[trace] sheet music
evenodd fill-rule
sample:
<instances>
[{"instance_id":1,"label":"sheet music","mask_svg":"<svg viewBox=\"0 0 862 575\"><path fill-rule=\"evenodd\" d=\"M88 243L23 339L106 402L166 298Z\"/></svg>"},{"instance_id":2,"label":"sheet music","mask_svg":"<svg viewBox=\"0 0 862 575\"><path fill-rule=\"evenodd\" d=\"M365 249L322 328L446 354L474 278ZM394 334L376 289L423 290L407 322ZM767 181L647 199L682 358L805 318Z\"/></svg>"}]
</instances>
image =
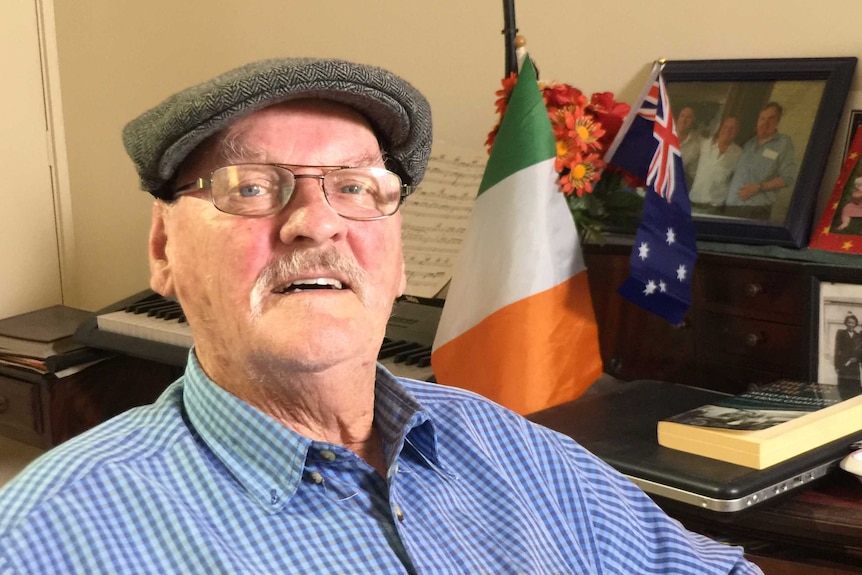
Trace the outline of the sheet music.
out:
<instances>
[{"instance_id":1,"label":"sheet music","mask_svg":"<svg viewBox=\"0 0 862 575\"><path fill-rule=\"evenodd\" d=\"M401 208L403 220L402 233L407 280L406 294L421 297L434 297L441 291L450 279L485 168L488 156L481 150L472 152L439 145L433 149L423 181Z\"/></svg>"}]
</instances>

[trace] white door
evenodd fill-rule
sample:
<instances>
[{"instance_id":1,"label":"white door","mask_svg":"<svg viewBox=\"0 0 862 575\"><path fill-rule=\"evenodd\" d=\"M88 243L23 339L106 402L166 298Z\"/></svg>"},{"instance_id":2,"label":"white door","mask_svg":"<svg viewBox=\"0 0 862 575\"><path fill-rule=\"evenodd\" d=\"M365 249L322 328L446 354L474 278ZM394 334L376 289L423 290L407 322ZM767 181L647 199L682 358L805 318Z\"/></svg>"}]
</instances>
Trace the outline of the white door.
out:
<instances>
[{"instance_id":1,"label":"white door","mask_svg":"<svg viewBox=\"0 0 862 575\"><path fill-rule=\"evenodd\" d=\"M36 0L4 0L0 6L0 144L0 318L60 303L62 299L59 256L43 88Z\"/></svg>"}]
</instances>

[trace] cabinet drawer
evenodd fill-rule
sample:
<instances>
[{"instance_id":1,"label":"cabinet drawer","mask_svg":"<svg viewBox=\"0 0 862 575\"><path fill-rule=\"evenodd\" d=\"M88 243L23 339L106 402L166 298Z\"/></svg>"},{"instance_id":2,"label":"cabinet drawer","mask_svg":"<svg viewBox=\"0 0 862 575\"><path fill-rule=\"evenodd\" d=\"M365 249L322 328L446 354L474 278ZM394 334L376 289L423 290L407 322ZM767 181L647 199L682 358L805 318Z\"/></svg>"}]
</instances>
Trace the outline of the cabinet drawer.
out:
<instances>
[{"instance_id":1,"label":"cabinet drawer","mask_svg":"<svg viewBox=\"0 0 862 575\"><path fill-rule=\"evenodd\" d=\"M798 326L707 312L702 312L699 317L699 321L696 332L698 340L697 351L699 356L714 363L736 366L764 371L774 371L785 377L797 377L804 372L807 356L803 342L802 327Z\"/></svg>"},{"instance_id":2,"label":"cabinet drawer","mask_svg":"<svg viewBox=\"0 0 862 575\"><path fill-rule=\"evenodd\" d=\"M799 325L803 324L808 298L804 274L742 266L732 266L708 264L699 268L700 275L695 294L696 302L704 309L729 314Z\"/></svg>"},{"instance_id":3,"label":"cabinet drawer","mask_svg":"<svg viewBox=\"0 0 862 575\"><path fill-rule=\"evenodd\" d=\"M25 439L41 433L42 429L41 411L39 401L39 387L35 384L10 378L0 375L0 426L16 438Z\"/></svg>"}]
</instances>

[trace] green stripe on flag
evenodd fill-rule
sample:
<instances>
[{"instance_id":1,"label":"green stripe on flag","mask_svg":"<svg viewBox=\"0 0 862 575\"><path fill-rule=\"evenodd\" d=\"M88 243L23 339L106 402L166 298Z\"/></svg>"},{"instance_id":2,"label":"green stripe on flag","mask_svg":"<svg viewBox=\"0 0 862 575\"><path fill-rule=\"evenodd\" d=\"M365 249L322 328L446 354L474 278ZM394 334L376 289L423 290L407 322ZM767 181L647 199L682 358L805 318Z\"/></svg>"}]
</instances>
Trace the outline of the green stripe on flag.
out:
<instances>
[{"instance_id":1,"label":"green stripe on flag","mask_svg":"<svg viewBox=\"0 0 862 575\"><path fill-rule=\"evenodd\" d=\"M526 57L522 66L501 122L478 193L480 195L501 181L524 168L555 157L556 153L556 145L546 107L537 83L535 70L529 57Z\"/></svg>"}]
</instances>

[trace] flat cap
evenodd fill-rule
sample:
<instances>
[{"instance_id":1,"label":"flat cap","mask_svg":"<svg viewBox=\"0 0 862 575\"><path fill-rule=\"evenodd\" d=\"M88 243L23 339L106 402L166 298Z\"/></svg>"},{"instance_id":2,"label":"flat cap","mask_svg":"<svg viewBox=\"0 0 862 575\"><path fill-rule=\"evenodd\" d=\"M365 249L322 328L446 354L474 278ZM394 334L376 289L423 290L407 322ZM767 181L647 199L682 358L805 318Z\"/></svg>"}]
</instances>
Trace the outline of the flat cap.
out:
<instances>
[{"instance_id":1,"label":"flat cap","mask_svg":"<svg viewBox=\"0 0 862 575\"><path fill-rule=\"evenodd\" d=\"M286 58L260 61L227 72L213 79L179 92L127 124L123 131L124 146L135 165L141 182L141 188L159 198L170 199L174 193L171 187L176 171L185 158L205 139L225 128L241 117L277 103L301 98L322 99L339 103L354 109L368 120L387 155L387 164L408 184L416 186L422 179L430 153L432 137L430 106L423 95L403 79L381 68L334 59Z\"/></svg>"}]
</instances>

